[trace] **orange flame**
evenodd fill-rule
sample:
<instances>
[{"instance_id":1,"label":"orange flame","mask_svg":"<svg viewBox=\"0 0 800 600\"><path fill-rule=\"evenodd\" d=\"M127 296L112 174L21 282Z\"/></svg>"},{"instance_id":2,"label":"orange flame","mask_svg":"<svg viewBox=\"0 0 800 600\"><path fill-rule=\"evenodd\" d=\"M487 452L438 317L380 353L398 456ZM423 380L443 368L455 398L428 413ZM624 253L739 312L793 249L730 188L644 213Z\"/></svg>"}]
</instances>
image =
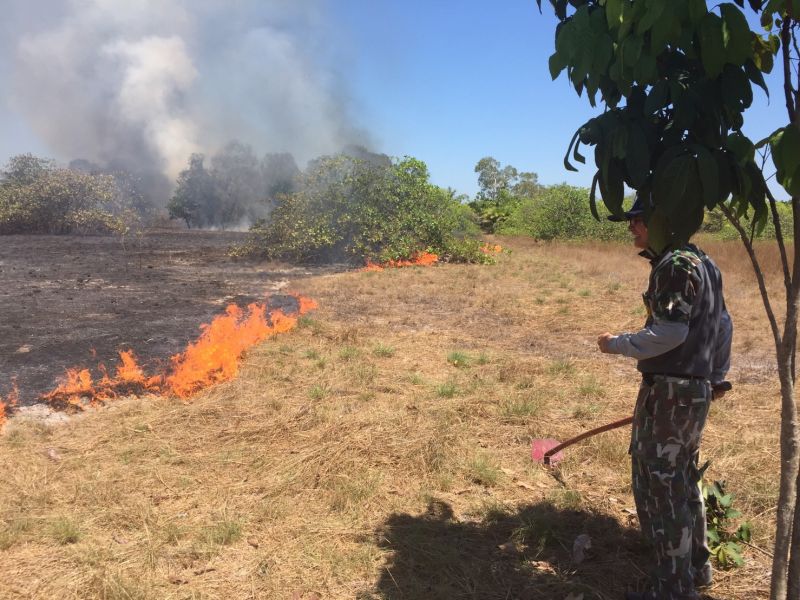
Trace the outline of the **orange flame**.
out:
<instances>
[{"instance_id":1,"label":"orange flame","mask_svg":"<svg viewBox=\"0 0 800 600\"><path fill-rule=\"evenodd\" d=\"M9 416L13 413L13 409L17 406L19 399L19 391L15 380L12 380L12 390L4 401L0 396L0 428L2 426Z\"/></svg>"},{"instance_id":2,"label":"orange flame","mask_svg":"<svg viewBox=\"0 0 800 600\"><path fill-rule=\"evenodd\" d=\"M374 263L368 260L366 266L361 269L363 271L382 271L386 268L399 268L415 266L430 266L438 262L439 258L436 254L428 252L416 253L410 260L399 259L401 260L390 260L384 263Z\"/></svg>"},{"instance_id":3,"label":"orange flame","mask_svg":"<svg viewBox=\"0 0 800 600\"><path fill-rule=\"evenodd\" d=\"M479 247L480 251L485 254L498 254L503 252L503 248L499 245L491 245L488 243L486 243Z\"/></svg>"},{"instance_id":4,"label":"orange flame","mask_svg":"<svg viewBox=\"0 0 800 600\"><path fill-rule=\"evenodd\" d=\"M114 377L110 377L103 364L98 367L103 376L99 381L94 381L89 369L69 369L63 382L52 391L41 397L54 408L81 410L85 404L95 405L114 398L121 394L132 394L146 392L169 392L183 399L210 385L231 379L238 373L239 360L245 351L269 337L291 330L297 324L297 316L289 316L277 310L268 315L266 306L262 304L250 304L246 311L235 305L229 305L224 313L201 327L202 334L182 352L172 356L170 373L147 376L132 351L120 351ZM318 307L314 300L296 295L299 316Z\"/></svg>"}]
</instances>

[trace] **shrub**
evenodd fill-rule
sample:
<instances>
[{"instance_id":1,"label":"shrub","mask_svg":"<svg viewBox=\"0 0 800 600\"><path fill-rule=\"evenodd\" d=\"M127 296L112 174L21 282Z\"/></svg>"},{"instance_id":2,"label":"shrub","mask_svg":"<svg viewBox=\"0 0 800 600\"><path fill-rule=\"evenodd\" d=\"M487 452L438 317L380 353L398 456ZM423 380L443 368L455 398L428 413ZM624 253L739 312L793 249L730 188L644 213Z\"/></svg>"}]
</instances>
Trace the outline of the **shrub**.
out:
<instances>
[{"instance_id":1,"label":"shrub","mask_svg":"<svg viewBox=\"0 0 800 600\"><path fill-rule=\"evenodd\" d=\"M367 260L378 262L411 258L419 252L433 252L446 261L487 262L487 257L479 251L478 229L471 211L459 202L452 190L444 190L429 183L427 166L421 161L411 158L385 163L360 159L345 155L322 157L311 164L301 179L299 191L281 196L269 218L256 223L251 230L251 237L246 245L237 249L235 254L305 262L347 262L362 264Z\"/></svg>"},{"instance_id":2,"label":"shrub","mask_svg":"<svg viewBox=\"0 0 800 600\"><path fill-rule=\"evenodd\" d=\"M28 155L20 155L10 160L0 181L0 234L22 233L45 234L90 233L124 233L136 219L133 212L123 204L121 195L113 176L91 174L75 170L56 167L53 162Z\"/></svg>"},{"instance_id":3,"label":"shrub","mask_svg":"<svg viewBox=\"0 0 800 600\"><path fill-rule=\"evenodd\" d=\"M545 187L537 197L522 200L500 226L498 233L510 235L528 235L540 240L565 239L575 240L582 239L616 240L624 241L629 239L629 234L625 225L610 222L605 218L608 214L602 205L597 206L601 217L600 222L594 219L589 209L589 194L588 190L563 184Z\"/></svg>"}]
</instances>

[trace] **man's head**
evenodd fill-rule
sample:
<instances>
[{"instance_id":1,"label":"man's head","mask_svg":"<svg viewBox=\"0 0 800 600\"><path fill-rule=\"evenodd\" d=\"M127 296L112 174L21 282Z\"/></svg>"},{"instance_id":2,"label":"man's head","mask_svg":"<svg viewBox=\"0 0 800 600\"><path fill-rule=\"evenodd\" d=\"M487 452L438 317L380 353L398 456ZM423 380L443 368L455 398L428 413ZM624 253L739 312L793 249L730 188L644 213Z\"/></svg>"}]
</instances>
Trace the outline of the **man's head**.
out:
<instances>
[{"instance_id":1,"label":"man's head","mask_svg":"<svg viewBox=\"0 0 800 600\"><path fill-rule=\"evenodd\" d=\"M644 219L644 205L641 196L637 195L636 199L630 210L626 211L623 216L609 215L608 220L616 222L628 221L628 229L633 236L633 242L635 247L642 249L647 249L649 239L647 226Z\"/></svg>"}]
</instances>

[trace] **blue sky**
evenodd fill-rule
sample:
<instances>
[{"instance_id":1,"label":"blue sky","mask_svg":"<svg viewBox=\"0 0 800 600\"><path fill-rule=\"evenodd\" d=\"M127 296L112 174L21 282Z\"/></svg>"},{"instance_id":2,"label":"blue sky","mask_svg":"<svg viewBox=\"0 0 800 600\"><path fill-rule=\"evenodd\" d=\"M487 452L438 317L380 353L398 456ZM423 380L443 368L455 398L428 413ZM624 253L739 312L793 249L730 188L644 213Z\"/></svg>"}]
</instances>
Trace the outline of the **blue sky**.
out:
<instances>
[{"instance_id":1,"label":"blue sky","mask_svg":"<svg viewBox=\"0 0 800 600\"><path fill-rule=\"evenodd\" d=\"M538 173L540 181L547 184L565 182L588 187L594 171L591 164L581 166L579 174L564 170L563 154L575 129L601 109L592 109L585 98L579 98L563 77L553 82L546 63L553 50L555 19L547 0L540 15L534 0L504 0L497 3L407 0L403 2L376 2L337 0L333 5L355 48L354 91L360 113L356 116L372 132L381 150L393 155L411 154L427 162L434 182L473 195L477 190L477 178L472 169L481 157L490 155L519 169ZM776 71L770 78L774 96L770 106L763 91L755 89L755 104L746 115L746 133L758 140L782 124L785 114Z\"/></svg>"},{"instance_id":2,"label":"blue sky","mask_svg":"<svg viewBox=\"0 0 800 600\"><path fill-rule=\"evenodd\" d=\"M471 0L407 0L393 3L383 0L296 0L297 6L322 6L323 34L318 40L311 35L299 42L326 56L322 62L335 69L353 123L366 131L375 149L393 156L412 155L428 163L434 183L471 195L478 191L474 166L480 158L489 155L520 170L537 172L542 184L565 182L588 187L594 171L591 164L583 166L578 174L565 171L562 160L568 142L577 127L599 111L577 96L563 77L553 83L546 63L552 51L556 20L547 0L540 15L534 0L504 0L494 3ZM0 162L13 154L28 151L47 156L55 152L33 134L26 123L0 95ZM762 91L755 89L756 104L746 114L745 133L758 140L782 124L785 116L777 71L769 78L774 94L771 106ZM0 40L0 77L9 82L10 65L1 56L13 54L14 10L4 40ZM43 27L39 12L19 7L18 22ZM33 4L59 6L61 1L37 0ZM289 6L279 0L259 6ZM173 0L166 4L177 5L185 0ZM270 64L264 64L264 72L269 74ZM199 7L218 1L206 0ZM74 156L55 156L63 160Z\"/></svg>"}]
</instances>

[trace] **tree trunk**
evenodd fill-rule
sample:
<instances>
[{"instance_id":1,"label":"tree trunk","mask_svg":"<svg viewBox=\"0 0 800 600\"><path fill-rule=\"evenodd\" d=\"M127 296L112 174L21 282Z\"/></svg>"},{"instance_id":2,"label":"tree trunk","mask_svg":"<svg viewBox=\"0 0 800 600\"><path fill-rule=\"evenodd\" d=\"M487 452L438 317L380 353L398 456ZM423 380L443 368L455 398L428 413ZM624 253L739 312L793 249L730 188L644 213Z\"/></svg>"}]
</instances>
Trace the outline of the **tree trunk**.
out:
<instances>
[{"instance_id":1,"label":"tree trunk","mask_svg":"<svg viewBox=\"0 0 800 600\"><path fill-rule=\"evenodd\" d=\"M797 584L790 578L796 574L800 560L796 553L790 570L791 551L797 494L797 484L800 468L800 439L798 431L797 410L794 395L794 384L793 357L797 345L798 297L800 290L800 198L792 197L794 250L791 292L787 301L784 331L781 342L776 348L779 376L781 385L780 488L776 519L776 534L775 549L772 567L771 600L800 600L796 595L787 596L790 587L795 588Z\"/></svg>"},{"instance_id":2,"label":"tree trunk","mask_svg":"<svg viewBox=\"0 0 800 600\"><path fill-rule=\"evenodd\" d=\"M787 579L788 583L788 598L792 599L796 598L800 599L800 475L798 475L796 486L796 490L794 514L794 519L790 552L790 558L788 575Z\"/></svg>"},{"instance_id":3,"label":"tree trunk","mask_svg":"<svg viewBox=\"0 0 800 600\"><path fill-rule=\"evenodd\" d=\"M789 565L798 473L797 454L796 408L790 370L790 353L784 352L785 347L780 350L778 367L781 384L782 409L781 414L781 463L780 488L776 519L776 536L772 572L771 600L787 600Z\"/></svg>"}]
</instances>

